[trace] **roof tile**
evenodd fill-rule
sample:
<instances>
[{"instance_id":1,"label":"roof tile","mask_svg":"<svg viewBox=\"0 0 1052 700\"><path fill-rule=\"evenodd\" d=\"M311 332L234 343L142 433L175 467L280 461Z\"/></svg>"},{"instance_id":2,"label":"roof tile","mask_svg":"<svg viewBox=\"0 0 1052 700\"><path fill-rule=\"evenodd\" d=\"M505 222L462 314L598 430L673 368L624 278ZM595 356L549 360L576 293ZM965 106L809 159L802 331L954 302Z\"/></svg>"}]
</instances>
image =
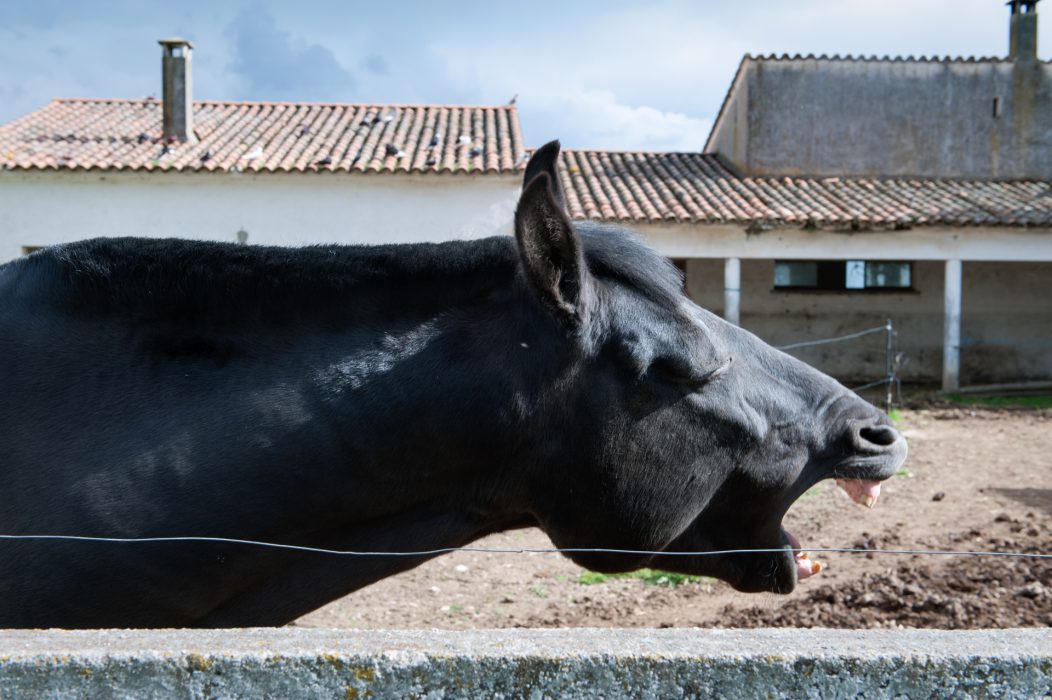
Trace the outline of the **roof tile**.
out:
<instances>
[{"instance_id":1,"label":"roof tile","mask_svg":"<svg viewBox=\"0 0 1052 700\"><path fill-rule=\"evenodd\" d=\"M1052 226L1052 182L897 178L827 177L743 177L732 173L714 154L589 151L564 151L559 166L569 211L573 218L638 223L678 222L783 225L875 226L936 225Z\"/></svg>"},{"instance_id":2,"label":"roof tile","mask_svg":"<svg viewBox=\"0 0 1052 700\"><path fill-rule=\"evenodd\" d=\"M56 99L45 107L0 127L0 166L9 169L51 169L205 171L294 172L513 173L524 168L524 148L515 106L378 105L195 101L194 106L196 143L165 143L162 138L162 103L156 100Z\"/></svg>"}]
</instances>

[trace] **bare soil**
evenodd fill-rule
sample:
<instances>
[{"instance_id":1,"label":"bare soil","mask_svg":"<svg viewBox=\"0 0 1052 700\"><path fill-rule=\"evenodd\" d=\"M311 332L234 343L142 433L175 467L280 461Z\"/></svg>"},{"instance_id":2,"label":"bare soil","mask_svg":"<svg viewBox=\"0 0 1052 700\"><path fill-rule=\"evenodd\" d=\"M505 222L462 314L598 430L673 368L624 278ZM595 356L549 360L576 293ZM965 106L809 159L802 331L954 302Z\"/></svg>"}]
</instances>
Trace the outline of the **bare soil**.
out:
<instances>
[{"instance_id":1,"label":"bare soil","mask_svg":"<svg viewBox=\"0 0 1052 700\"><path fill-rule=\"evenodd\" d=\"M700 580L672 587L634 578L614 578L591 584L582 583L583 570L558 554L453 553L356 592L295 621L298 626L358 628L627 627L918 627L941 628L1052 626L1052 560L919 555L815 554L828 567L787 596L738 593L720 581ZM911 444L904 474L888 480L872 512L852 503L830 480L817 485L796 503L783 522L808 548L841 548L1052 552L1052 410L927 408L903 411L899 426ZM552 546L542 531L531 529L498 534L479 541L478 546L543 548Z\"/></svg>"}]
</instances>

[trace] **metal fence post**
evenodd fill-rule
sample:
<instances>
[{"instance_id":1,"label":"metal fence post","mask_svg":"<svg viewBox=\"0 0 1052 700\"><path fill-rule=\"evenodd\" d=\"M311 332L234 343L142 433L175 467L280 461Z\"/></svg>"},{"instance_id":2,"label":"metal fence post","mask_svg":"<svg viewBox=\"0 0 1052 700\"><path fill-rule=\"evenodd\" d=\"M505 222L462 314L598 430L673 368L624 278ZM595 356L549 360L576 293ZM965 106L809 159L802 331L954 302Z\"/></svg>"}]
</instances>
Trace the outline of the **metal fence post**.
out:
<instances>
[{"instance_id":1,"label":"metal fence post","mask_svg":"<svg viewBox=\"0 0 1052 700\"><path fill-rule=\"evenodd\" d=\"M895 380L894 373L894 353L893 340L894 332L892 320L888 318L885 326L886 336L886 374L885 379L886 383L885 406L885 412L890 413L892 406L894 384Z\"/></svg>"}]
</instances>

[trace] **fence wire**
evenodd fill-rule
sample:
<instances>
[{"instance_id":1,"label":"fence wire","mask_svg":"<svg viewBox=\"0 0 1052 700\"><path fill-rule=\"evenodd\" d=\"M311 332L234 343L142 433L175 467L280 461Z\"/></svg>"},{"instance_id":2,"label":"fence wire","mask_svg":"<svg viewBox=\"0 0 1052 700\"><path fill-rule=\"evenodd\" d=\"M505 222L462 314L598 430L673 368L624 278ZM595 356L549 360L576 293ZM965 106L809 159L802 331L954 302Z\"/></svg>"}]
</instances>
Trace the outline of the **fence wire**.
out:
<instances>
[{"instance_id":1,"label":"fence wire","mask_svg":"<svg viewBox=\"0 0 1052 700\"><path fill-rule=\"evenodd\" d=\"M844 341L862 337L870 334L887 331L887 325L867 329L847 335L810 341L803 341L781 346L775 346L779 350L785 350L803 347L820 345Z\"/></svg>"},{"instance_id":2,"label":"fence wire","mask_svg":"<svg viewBox=\"0 0 1052 700\"><path fill-rule=\"evenodd\" d=\"M859 386L851 388L851 391L857 392L884 385L896 380L890 376L882 379Z\"/></svg>"},{"instance_id":3,"label":"fence wire","mask_svg":"<svg viewBox=\"0 0 1052 700\"><path fill-rule=\"evenodd\" d=\"M895 395L901 396L901 383L897 375L904 361L903 353L896 353L894 347L894 340L897 334L894 329L892 320L888 319L884 325L865 329L857 332L835 337L793 343L775 347L780 350L787 350L843 342L882 332L885 336L885 376L881 379L851 388L851 391L859 392L883 386L887 386L884 397L884 408L886 412L891 412Z\"/></svg>"},{"instance_id":4,"label":"fence wire","mask_svg":"<svg viewBox=\"0 0 1052 700\"><path fill-rule=\"evenodd\" d=\"M427 557L456 552L503 554L557 554L590 553L657 556L706 556L793 552L820 553L848 553L894 555L978 556L1021 558L1052 559L1052 554L953 550L904 550L849 548L777 548L735 549L708 551L668 551L609 548L521 548L453 547L403 552L342 550L235 538L200 536L132 537L75 536L69 535L20 535L0 534L0 540L43 540L127 544L168 543L185 542L231 544L335 556L366 557Z\"/></svg>"}]
</instances>

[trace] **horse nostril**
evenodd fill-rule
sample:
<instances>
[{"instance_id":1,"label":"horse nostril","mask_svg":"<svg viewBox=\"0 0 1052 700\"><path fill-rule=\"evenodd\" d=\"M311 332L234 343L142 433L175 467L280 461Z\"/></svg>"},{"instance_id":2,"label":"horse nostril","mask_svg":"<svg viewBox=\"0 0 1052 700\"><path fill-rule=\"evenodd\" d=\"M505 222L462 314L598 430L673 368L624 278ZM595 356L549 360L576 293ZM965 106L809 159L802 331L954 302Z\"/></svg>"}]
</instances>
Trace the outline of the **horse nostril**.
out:
<instances>
[{"instance_id":1,"label":"horse nostril","mask_svg":"<svg viewBox=\"0 0 1052 700\"><path fill-rule=\"evenodd\" d=\"M862 442L883 447L887 447L893 445L900 437L898 431L889 426L863 427L859 432L859 437Z\"/></svg>"}]
</instances>

